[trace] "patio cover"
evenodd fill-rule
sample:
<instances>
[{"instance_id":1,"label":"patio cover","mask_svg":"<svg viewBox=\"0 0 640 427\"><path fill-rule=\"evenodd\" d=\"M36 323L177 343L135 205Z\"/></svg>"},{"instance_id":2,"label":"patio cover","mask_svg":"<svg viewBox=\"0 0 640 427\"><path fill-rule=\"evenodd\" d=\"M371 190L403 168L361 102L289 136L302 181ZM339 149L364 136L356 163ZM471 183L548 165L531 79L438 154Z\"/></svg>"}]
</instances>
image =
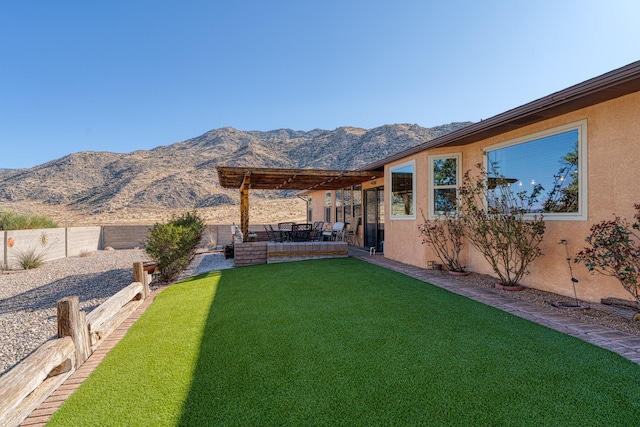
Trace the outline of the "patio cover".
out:
<instances>
[{"instance_id":1,"label":"patio cover","mask_svg":"<svg viewBox=\"0 0 640 427\"><path fill-rule=\"evenodd\" d=\"M249 219L248 189L292 190L312 191L321 190L331 190L341 188L379 178L383 176L383 171L324 170L310 169L291 169L244 167L218 166L217 170L220 184L223 188L235 188L240 190L240 199L241 221L240 228L244 236L248 236Z\"/></svg>"}]
</instances>

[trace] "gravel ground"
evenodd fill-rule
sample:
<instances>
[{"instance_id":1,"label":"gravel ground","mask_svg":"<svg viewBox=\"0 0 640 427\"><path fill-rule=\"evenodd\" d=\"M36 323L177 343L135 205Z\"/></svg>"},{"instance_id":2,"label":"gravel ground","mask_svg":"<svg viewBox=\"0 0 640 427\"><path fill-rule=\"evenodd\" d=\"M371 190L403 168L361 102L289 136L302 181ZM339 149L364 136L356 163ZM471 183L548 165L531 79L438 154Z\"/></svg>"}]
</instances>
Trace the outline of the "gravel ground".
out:
<instances>
[{"instance_id":1,"label":"gravel ground","mask_svg":"<svg viewBox=\"0 0 640 427\"><path fill-rule=\"evenodd\" d=\"M49 262L34 270L5 272L0 272L0 375L17 363L44 342L56 336L57 332L56 315L56 302L66 296L79 295L81 309L88 313L112 295L131 283L133 262L149 260L147 256L140 248L131 250L103 251L95 252L86 257L72 257ZM640 322L634 322L609 312L610 308L597 304L591 304L591 310L554 309L564 314L595 324L605 325L611 328L640 336ZM554 301L572 302L571 298L532 289L516 292L495 290L492 285L496 280L487 275L473 274L455 279L474 285L489 288L508 297L547 307ZM205 253L197 255L187 270L181 275L181 279L206 272L233 267L233 259L225 259L222 253ZM443 272L428 272L432 274L447 274Z\"/></svg>"},{"instance_id":2,"label":"gravel ground","mask_svg":"<svg viewBox=\"0 0 640 427\"><path fill-rule=\"evenodd\" d=\"M132 266L134 262L150 260L145 252L139 249L130 250L96 251L85 257L73 257L56 260L46 263L37 269L0 272L0 375L17 363L46 341L57 336L56 304L59 299L73 295L79 296L81 310L88 313L114 294L131 283L133 278ZM198 254L189 267L180 277L183 278L209 271L233 267L233 259L224 259L224 255L220 253Z\"/></svg>"},{"instance_id":3,"label":"gravel ground","mask_svg":"<svg viewBox=\"0 0 640 427\"><path fill-rule=\"evenodd\" d=\"M220 252L215 252L213 253L206 253L198 254L191 263L191 265L180 275L179 280L189 277L215 270L220 270L234 267L234 259L225 259L223 254Z\"/></svg>"}]
</instances>

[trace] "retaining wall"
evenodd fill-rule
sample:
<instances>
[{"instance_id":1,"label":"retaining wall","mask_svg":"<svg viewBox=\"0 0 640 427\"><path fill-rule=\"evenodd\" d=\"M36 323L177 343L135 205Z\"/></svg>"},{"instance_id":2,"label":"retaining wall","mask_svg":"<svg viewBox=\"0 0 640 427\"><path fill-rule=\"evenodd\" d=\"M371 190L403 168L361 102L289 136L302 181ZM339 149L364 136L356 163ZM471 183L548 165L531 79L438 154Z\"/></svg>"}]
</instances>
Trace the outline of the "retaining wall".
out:
<instances>
[{"instance_id":1,"label":"retaining wall","mask_svg":"<svg viewBox=\"0 0 640 427\"><path fill-rule=\"evenodd\" d=\"M138 247L143 247L148 235L149 229L152 225L107 225L102 227L102 247L111 247L115 249L130 249ZM202 247L212 247L228 245L232 243L231 224L209 224L206 227L201 244ZM252 226L249 230L265 230L261 225L257 226Z\"/></svg>"},{"instance_id":2,"label":"retaining wall","mask_svg":"<svg viewBox=\"0 0 640 427\"><path fill-rule=\"evenodd\" d=\"M348 257L348 242L262 242L254 242L236 243L234 246L234 266L241 266L296 261L312 259Z\"/></svg>"},{"instance_id":3,"label":"retaining wall","mask_svg":"<svg viewBox=\"0 0 640 427\"><path fill-rule=\"evenodd\" d=\"M33 252L34 255L41 256L43 261L48 261L66 257L66 228L52 228L50 229L22 230L14 230L4 231L4 256L3 263L6 268L14 269L19 268L19 259L24 255Z\"/></svg>"},{"instance_id":4,"label":"retaining wall","mask_svg":"<svg viewBox=\"0 0 640 427\"><path fill-rule=\"evenodd\" d=\"M241 266L261 264L267 264L267 242L247 242L245 243L238 243L234 244L234 266Z\"/></svg>"},{"instance_id":5,"label":"retaining wall","mask_svg":"<svg viewBox=\"0 0 640 427\"><path fill-rule=\"evenodd\" d=\"M66 257L78 256L84 252L89 252L96 251L102 248L101 239L101 235L102 227L98 226L91 227L71 227L66 229L67 234L66 237Z\"/></svg>"},{"instance_id":6,"label":"retaining wall","mask_svg":"<svg viewBox=\"0 0 640 427\"><path fill-rule=\"evenodd\" d=\"M0 231L0 267L6 269L20 269L19 260L25 254L31 252L42 257L44 262L67 257L78 256L85 252L90 252L102 249L102 227L97 226L85 227L52 228L29 230L14 230Z\"/></svg>"},{"instance_id":7,"label":"retaining wall","mask_svg":"<svg viewBox=\"0 0 640 427\"><path fill-rule=\"evenodd\" d=\"M114 249L132 249L138 247L143 247L148 234L148 232L150 225L108 225L106 226L102 226L102 247L111 247Z\"/></svg>"}]
</instances>

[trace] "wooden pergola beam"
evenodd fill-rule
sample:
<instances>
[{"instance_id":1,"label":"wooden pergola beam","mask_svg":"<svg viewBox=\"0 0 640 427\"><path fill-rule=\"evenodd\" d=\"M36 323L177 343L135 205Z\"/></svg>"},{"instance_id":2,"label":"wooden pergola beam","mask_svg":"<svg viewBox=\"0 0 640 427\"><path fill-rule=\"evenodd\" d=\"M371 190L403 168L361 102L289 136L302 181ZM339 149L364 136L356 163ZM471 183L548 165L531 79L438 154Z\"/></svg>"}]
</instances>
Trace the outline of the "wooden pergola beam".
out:
<instances>
[{"instance_id":1,"label":"wooden pergola beam","mask_svg":"<svg viewBox=\"0 0 640 427\"><path fill-rule=\"evenodd\" d=\"M249 233L249 190L298 190L302 191L331 190L342 188L383 177L385 173L381 170L372 170L368 171L356 170L325 170L303 169L289 169L245 167L216 166L220 185L224 188L236 188L240 190L240 230L246 240Z\"/></svg>"}]
</instances>

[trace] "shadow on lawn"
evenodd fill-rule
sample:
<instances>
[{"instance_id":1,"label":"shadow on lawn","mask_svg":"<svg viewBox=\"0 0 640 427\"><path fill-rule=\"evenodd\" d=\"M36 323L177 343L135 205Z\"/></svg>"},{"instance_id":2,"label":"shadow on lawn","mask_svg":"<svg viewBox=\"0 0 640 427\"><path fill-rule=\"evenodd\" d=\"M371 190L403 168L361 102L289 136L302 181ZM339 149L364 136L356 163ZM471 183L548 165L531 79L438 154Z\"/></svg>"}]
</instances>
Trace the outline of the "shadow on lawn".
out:
<instances>
[{"instance_id":1,"label":"shadow on lawn","mask_svg":"<svg viewBox=\"0 0 640 427\"><path fill-rule=\"evenodd\" d=\"M216 295L212 302L204 329L197 363L193 373L191 386L184 403L180 420L177 426L197 426L209 424L220 415L216 405L212 403L213 397L220 397L215 395L215 383L218 379L212 375L216 362L216 355L212 350L216 344L217 330L221 327L215 316L220 304L220 293L225 294L225 274L221 271L221 277L217 289ZM196 280L202 276L198 276L185 280L185 282Z\"/></svg>"}]
</instances>

